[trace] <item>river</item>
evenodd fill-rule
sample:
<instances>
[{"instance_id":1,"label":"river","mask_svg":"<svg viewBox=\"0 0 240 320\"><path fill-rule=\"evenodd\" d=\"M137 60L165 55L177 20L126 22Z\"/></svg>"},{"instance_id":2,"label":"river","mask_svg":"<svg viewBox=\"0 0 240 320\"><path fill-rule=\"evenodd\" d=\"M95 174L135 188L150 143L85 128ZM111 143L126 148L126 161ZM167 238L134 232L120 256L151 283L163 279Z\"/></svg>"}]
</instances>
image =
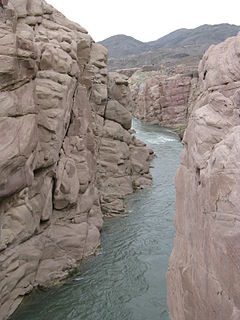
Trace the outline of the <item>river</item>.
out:
<instances>
[{"instance_id":1,"label":"river","mask_svg":"<svg viewBox=\"0 0 240 320\"><path fill-rule=\"evenodd\" d=\"M138 192L128 198L126 202L129 214L123 217L110 218L105 220L102 235L102 244L98 255L89 258L82 264L80 274L63 285L44 292L36 291L26 298L24 302L11 319L16 320L169 320L166 298L166 281L165 277L167 269L169 256L173 245L174 230L173 219L175 210L174 203L175 194L174 185L174 176L180 160L181 144L175 134L158 126L147 125L135 120L134 125L138 138L146 142L154 151L157 157L152 163L153 186L143 191Z\"/></svg>"}]
</instances>

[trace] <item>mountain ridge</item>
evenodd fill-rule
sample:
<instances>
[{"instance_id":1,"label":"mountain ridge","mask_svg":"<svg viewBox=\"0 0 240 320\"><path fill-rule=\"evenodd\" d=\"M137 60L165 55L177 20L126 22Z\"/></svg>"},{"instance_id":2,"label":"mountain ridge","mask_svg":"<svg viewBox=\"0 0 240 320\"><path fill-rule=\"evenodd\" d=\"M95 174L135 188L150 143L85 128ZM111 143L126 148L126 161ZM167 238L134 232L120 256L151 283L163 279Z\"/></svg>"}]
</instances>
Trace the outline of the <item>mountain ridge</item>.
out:
<instances>
[{"instance_id":1,"label":"mountain ridge","mask_svg":"<svg viewBox=\"0 0 240 320\"><path fill-rule=\"evenodd\" d=\"M156 40L147 42L143 42L134 38L134 37L122 34L115 35L99 42L108 49L109 59L109 67L110 69L139 67L145 65L158 65L168 63L180 61L187 56L192 57L198 61L199 59L211 44L216 44L223 41L229 37L236 36L239 31L240 33L240 26L235 25L233 24L223 23L213 25L205 24L192 29L182 28L174 31ZM174 58L176 54L178 58Z\"/></svg>"}]
</instances>

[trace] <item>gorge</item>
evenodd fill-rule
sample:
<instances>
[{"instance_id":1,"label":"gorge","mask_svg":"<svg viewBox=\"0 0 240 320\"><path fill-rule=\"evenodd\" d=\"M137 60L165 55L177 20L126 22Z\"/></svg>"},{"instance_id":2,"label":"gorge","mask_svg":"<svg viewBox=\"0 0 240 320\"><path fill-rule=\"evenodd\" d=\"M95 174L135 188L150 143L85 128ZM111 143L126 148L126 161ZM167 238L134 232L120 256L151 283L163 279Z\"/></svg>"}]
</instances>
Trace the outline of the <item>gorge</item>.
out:
<instances>
[{"instance_id":1,"label":"gorge","mask_svg":"<svg viewBox=\"0 0 240 320\"><path fill-rule=\"evenodd\" d=\"M155 124L172 129L182 138L185 129L186 129L189 117L194 103L198 94L198 77L197 73L193 71L191 74L181 73L177 73L171 76L160 72L146 72L138 71L132 75L130 79L130 84L134 102L133 107L133 115L144 122Z\"/></svg>"},{"instance_id":2,"label":"gorge","mask_svg":"<svg viewBox=\"0 0 240 320\"><path fill-rule=\"evenodd\" d=\"M171 320L240 320L239 283L239 225L240 152L239 148L240 126L240 34L209 48L199 63L198 72L190 65L151 70L142 83L138 83L138 70L129 81L127 76L107 69L107 49L94 41L84 28L68 19L43 0L8 0L0 1L0 244L0 320L13 319L17 320L68 319L94 319L158 320L168 320L167 298ZM176 170L176 199L175 238L173 246L174 185L173 181ZM152 124L142 124L136 120L132 129L132 115ZM182 137L182 145L177 135L158 124L172 129ZM103 242L99 250L101 229ZM16 312L24 297L29 296ZM167 293L165 281L167 271ZM45 290L38 293L37 288Z\"/></svg>"},{"instance_id":3,"label":"gorge","mask_svg":"<svg viewBox=\"0 0 240 320\"><path fill-rule=\"evenodd\" d=\"M157 126L145 125L138 121L133 124L137 135L153 149L157 157L153 160L151 172L153 176L153 186L129 196L126 202L128 214L124 216L120 216L105 220L102 232L101 248L97 255L88 259L81 265L79 274L62 286L54 288L46 292L38 291L29 296L13 317L12 320L42 320L48 318L55 320L71 319L98 320L126 319L139 320L149 319L154 320L169 320L166 298L166 274L170 252L172 248L174 235L173 218L175 210L174 205L174 174L179 163L179 159L182 146L177 136L173 133Z\"/></svg>"}]
</instances>

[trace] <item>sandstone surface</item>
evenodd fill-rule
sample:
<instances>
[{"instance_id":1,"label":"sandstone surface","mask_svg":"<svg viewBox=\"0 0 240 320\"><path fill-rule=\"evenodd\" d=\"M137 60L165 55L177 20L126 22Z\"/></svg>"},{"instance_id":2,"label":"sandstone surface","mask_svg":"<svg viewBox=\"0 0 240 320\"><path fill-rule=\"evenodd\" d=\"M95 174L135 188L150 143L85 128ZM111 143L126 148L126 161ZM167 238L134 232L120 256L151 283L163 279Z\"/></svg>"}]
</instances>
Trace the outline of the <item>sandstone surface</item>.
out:
<instances>
[{"instance_id":1,"label":"sandstone surface","mask_svg":"<svg viewBox=\"0 0 240 320\"><path fill-rule=\"evenodd\" d=\"M170 261L167 275L168 297L168 304L172 320L204 320L208 319L229 320L240 319L240 298L239 294L240 286L240 250L239 246L240 240L240 204L239 200L240 178L240 34L210 48L204 56L199 66L200 88L200 94L196 102L183 139L183 151L181 157L181 163L176 176L176 211L175 226L176 232L174 246Z\"/></svg>"},{"instance_id":2,"label":"sandstone surface","mask_svg":"<svg viewBox=\"0 0 240 320\"><path fill-rule=\"evenodd\" d=\"M95 43L85 29L67 19L59 12L42 0L11 0L2 2L0 9L0 169L1 176L0 187L0 319L5 320L17 307L25 294L29 293L36 285L49 286L68 276L70 270L75 267L81 259L95 252L100 242L100 232L103 221L103 213L109 215L124 212L124 197L133 192L133 184L140 188L151 183L151 177L149 173L149 162L153 152L141 143L130 133L131 121L131 95L126 78L122 75L108 75L106 66L107 60L107 50L99 44Z\"/></svg>"},{"instance_id":3,"label":"sandstone surface","mask_svg":"<svg viewBox=\"0 0 240 320\"><path fill-rule=\"evenodd\" d=\"M175 74L170 76L161 72L143 72L139 71L131 77L131 88L134 101L133 108L133 115L137 118L149 123L156 124L173 129L181 135L186 127L192 103L195 98L198 85L198 80L195 71L188 75L184 74Z\"/></svg>"}]
</instances>

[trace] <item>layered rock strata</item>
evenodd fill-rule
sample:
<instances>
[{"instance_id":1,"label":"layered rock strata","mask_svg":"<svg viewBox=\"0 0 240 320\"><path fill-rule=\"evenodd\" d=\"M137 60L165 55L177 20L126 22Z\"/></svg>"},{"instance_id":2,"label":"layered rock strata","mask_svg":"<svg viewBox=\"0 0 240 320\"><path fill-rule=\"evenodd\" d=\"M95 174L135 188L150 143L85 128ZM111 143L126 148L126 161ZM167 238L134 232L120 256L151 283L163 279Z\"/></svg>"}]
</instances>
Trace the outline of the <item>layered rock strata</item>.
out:
<instances>
[{"instance_id":1,"label":"layered rock strata","mask_svg":"<svg viewBox=\"0 0 240 320\"><path fill-rule=\"evenodd\" d=\"M240 318L240 298L239 294L240 284L240 250L239 246L240 240L240 203L239 199L240 179L240 35L210 48L204 56L199 66L200 84L201 93L196 102L183 139L183 151L181 157L181 163L176 176L176 212L175 225L176 233L173 251L170 259L167 277L168 293L168 304L172 320L203 320L207 319L230 320L236 320Z\"/></svg>"},{"instance_id":2,"label":"layered rock strata","mask_svg":"<svg viewBox=\"0 0 240 320\"><path fill-rule=\"evenodd\" d=\"M195 74L186 75L182 74L177 74L170 76L165 74L157 73L146 75L140 73L133 76L132 80L133 84L131 87L134 100L134 106L133 113L135 117L143 121L171 128L181 134L186 127L189 115L189 111L191 104L194 99L197 88L198 80ZM144 78L139 84L134 83L134 77Z\"/></svg>"},{"instance_id":3,"label":"layered rock strata","mask_svg":"<svg viewBox=\"0 0 240 320\"><path fill-rule=\"evenodd\" d=\"M141 187L150 184L149 161L153 153L131 133L131 99L127 81L124 76L109 75L106 68L107 50L99 44L95 44L84 28L70 21L43 0L13 0L4 2L0 9L0 152L0 319L4 320L16 309L25 294L31 291L36 285L47 286L68 276L69 270L76 267L78 261L96 251L100 241L100 232L103 222L102 215L120 213L124 211L124 196L133 192L133 186Z\"/></svg>"},{"instance_id":4,"label":"layered rock strata","mask_svg":"<svg viewBox=\"0 0 240 320\"><path fill-rule=\"evenodd\" d=\"M132 109L132 100L127 78L123 75L112 72L108 76L108 99L105 110L104 119L104 123L102 129L102 138L99 147L99 157L97 175L97 184L101 195L100 199L103 212L106 215L112 215L125 212L124 198L135 190L147 186L151 185L151 176L149 173L149 162L153 157L153 153L151 149L147 148L145 144L132 135L130 130L132 117L131 113Z\"/></svg>"}]
</instances>

